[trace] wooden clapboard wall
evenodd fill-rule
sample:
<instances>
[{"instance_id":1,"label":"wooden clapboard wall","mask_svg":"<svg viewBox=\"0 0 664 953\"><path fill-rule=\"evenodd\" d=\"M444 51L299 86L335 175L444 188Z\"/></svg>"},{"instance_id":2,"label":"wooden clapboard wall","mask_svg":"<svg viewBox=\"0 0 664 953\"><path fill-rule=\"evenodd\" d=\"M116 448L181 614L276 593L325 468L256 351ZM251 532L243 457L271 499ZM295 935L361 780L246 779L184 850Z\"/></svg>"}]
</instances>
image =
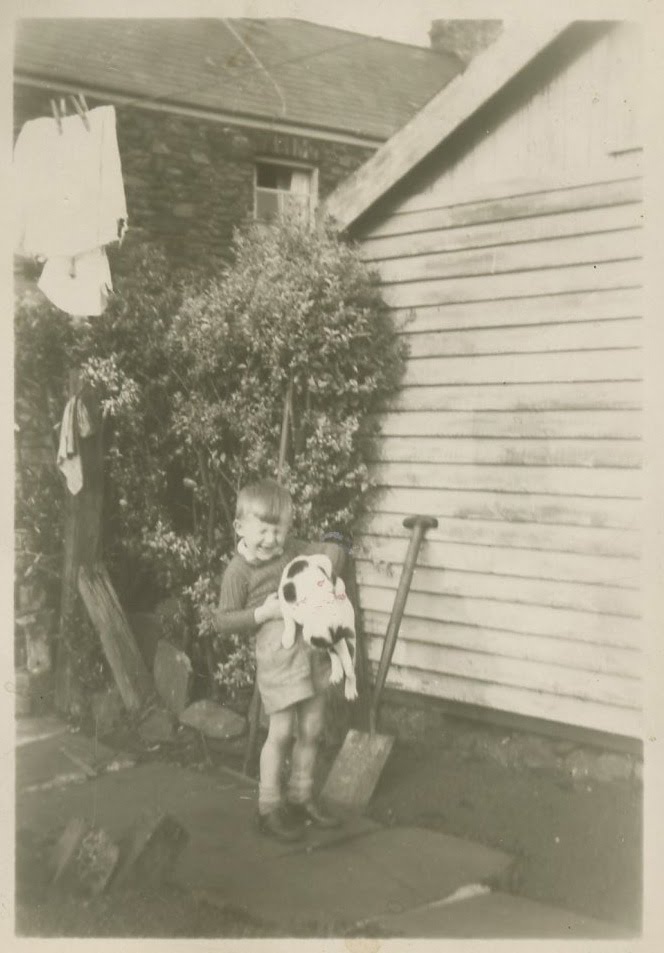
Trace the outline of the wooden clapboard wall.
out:
<instances>
[{"instance_id":1,"label":"wooden clapboard wall","mask_svg":"<svg viewBox=\"0 0 664 953\"><path fill-rule=\"evenodd\" d=\"M566 70L532 96L530 117L517 116L482 140L483 160L467 157L419 189L416 174L404 195L358 235L365 258L378 268L384 296L411 351L402 389L382 419L382 436L374 447L374 470L382 490L357 542L360 597L372 661L379 655L407 542L402 517L415 511L435 515L440 523L423 544L388 684L417 692L624 735L638 736L641 700L640 607L640 556L642 319L640 295L642 242L641 180L631 162L604 160L609 125L599 123L598 162L540 165L539 182L514 186L514 171L499 180L490 160L510 146L515 156L528 153L529 135L568 113L584 72L612 62L606 51L632 48L611 34Z\"/></svg>"}]
</instances>

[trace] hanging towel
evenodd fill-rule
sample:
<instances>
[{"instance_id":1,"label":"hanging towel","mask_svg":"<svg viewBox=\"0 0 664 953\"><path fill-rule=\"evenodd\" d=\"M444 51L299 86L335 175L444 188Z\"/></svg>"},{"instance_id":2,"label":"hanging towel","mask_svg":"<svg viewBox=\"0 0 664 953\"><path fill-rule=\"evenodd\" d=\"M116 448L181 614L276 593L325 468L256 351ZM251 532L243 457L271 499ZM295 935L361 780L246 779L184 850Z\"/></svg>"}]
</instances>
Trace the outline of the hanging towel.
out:
<instances>
[{"instance_id":1,"label":"hanging towel","mask_svg":"<svg viewBox=\"0 0 664 953\"><path fill-rule=\"evenodd\" d=\"M127 222L127 212L116 132L116 116L114 106L100 106L87 112L89 131L78 115L61 118L61 133L55 119L44 117L29 121L22 128L14 148L14 167L17 198L17 250L26 255L48 259L54 256L75 256L120 239Z\"/></svg>"},{"instance_id":2,"label":"hanging towel","mask_svg":"<svg viewBox=\"0 0 664 953\"><path fill-rule=\"evenodd\" d=\"M105 248L98 248L72 258L63 256L50 257L45 264L38 282L38 287L54 305L69 314L76 317L99 316L105 308L113 286Z\"/></svg>"},{"instance_id":3,"label":"hanging towel","mask_svg":"<svg viewBox=\"0 0 664 953\"><path fill-rule=\"evenodd\" d=\"M65 406L61 425L59 445L57 457L57 465L64 475L69 490L74 496L82 489L83 479L81 459L76 445L75 420L77 397L71 397Z\"/></svg>"}]
</instances>

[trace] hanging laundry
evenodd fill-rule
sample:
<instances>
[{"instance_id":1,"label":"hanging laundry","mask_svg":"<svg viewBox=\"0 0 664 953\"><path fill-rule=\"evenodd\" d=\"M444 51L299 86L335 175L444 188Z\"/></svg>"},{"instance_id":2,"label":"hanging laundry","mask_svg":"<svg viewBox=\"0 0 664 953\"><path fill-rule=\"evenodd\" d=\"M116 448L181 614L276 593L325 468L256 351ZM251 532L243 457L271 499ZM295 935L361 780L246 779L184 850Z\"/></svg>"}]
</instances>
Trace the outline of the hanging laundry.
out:
<instances>
[{"instance_id":1,"label":"hanging laundry","mask_svg":"<svg viewBox=\"0 0 664 953\"><path fill-rule=\"evenodd\" d=\"M60 431L60 436L57 457L57 465L64 475L69 491L74 495L79 493L83 485L83 478L81 458L77 446L75 421L77 398L72 396L65 406Z\"/></svg>"},{"instance_id":2,"label":"hanging laundry","mask_svg":"<svg viewBox=\"0 0 664 953\"><path fill-rule=\"evenodd\" d=\"M105 309L109 296L112 291L112 280L105 248L97 248L73 257L57 256L49 258L45 264L37 286L55 306L75 317L99 316Z\"/></svg>"},{"instance_id":3,"label":"hanging laundry","mask_svg":"<svg viewBox=\"0 0 664 953\"><path fill-rule=\"evenodd\" d=\"M48 259L55 256L75 256L120 239L126 227L127 211L116 132L116 115L114 106L95 107L87 113L89 130L78 115L61 117L60 127L53 118L44 117L26 122L18 136L14 151L14 163L17 197L17 250L26 255Z\"/></svg>"}]
</instances>

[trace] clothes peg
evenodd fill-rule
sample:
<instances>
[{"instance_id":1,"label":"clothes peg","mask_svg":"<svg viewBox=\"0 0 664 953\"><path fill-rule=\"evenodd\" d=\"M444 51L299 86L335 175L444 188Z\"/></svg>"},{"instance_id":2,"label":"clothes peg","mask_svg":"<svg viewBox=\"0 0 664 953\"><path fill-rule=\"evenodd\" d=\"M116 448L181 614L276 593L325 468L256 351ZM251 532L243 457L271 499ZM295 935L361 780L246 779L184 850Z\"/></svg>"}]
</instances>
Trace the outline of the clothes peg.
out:
<instances>
[{"instance_id":1,"label":"clothes peg","mask_svg":"<svg viewBox=\"0 0 664 953\"><path fill-rule=\"evenodd\" d=\"M57 103L54 99L50 99L50 103L53 116L58 128L58 132L62 135L62 123L61 114Z\"/></svg>"},{"instance_id":2,"label":"clothes peg","mask_svg":"<svg viewBox=\"0 0 664 953\"><path fill-rule=\"evenodd\" d=\"M85 101L81 93L77 96L72 94L71 99L75 110L81 119L87 131L90 131L90 125L87 114L87 104L83 105Z\"/></svg>"}]
</instances>

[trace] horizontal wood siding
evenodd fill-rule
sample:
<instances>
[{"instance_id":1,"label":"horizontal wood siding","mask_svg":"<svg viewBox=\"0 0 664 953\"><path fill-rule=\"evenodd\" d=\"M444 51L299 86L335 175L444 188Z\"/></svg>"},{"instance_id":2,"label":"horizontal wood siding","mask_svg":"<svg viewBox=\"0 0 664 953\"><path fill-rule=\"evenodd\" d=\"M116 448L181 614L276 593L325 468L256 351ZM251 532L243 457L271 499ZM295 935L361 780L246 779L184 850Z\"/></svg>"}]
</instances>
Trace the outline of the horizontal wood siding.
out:
<instances>
[{"instance_id":1,"label":"horizontal wood siding","mask_svg":"<svg viewBox=\"0 0 664 953\"><path fill-rule=\"evenodd\" d=\"M429 513L439 519L422 546L388 683L395 687L625 735L639 734L641 698L641 602L640 598L642 418L641 181L633 176L536 189L454 205L445 203L445 183L412 195L362 237L362 254L379 272L384 296L410 352L402 388L380 415L381 436L372 443L373 473L378 485L371 513L360 526L356 547L361 603L371 659L377 663L409 537L401 522L409 512Z\"/></svg>"}]
</instances>

